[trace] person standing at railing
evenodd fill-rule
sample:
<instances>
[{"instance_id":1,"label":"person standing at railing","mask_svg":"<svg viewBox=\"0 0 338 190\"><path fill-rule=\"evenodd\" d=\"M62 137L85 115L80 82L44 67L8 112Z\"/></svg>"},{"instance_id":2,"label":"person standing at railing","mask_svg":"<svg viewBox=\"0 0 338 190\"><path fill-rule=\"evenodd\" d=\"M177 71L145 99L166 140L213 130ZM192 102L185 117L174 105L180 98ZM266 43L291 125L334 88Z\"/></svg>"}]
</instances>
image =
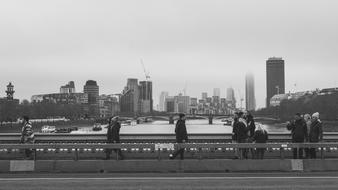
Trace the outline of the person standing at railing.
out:
<instances>
[{"instance_id":1,"label":"person standing at railing","mask_svg":"<svg viewBox=\"0 0 338 190\"><path fill-rule=\"evenodd\" d=\"M237 128L235 127L239 126L237 124L239 117L238 119L238 115L236 112L234 115L233 121L231 126L233 127L232 134L232 143L237 143ZM235 159L239 159L240 155L239 157L239 153L238 148L234 148Z\"/></svg>"},{"instance_id":2,"label":"person standing at railing","mask_svg":"<svg viewBox=\"0 0 338 190\"><path fill-rule=\"evenodd\" d=\"M266 130L264 129L262 125L257 125L257 128L252 138L252 141L256 143L266 143L268 139L268 134ZM266 150L265 148L257 148L255 152L255 158L258 159L262 159L264 158L264 154Z\"/></svg>"},{"instance_id":3,"label":"person standing at railing","mask_svg":"<svg viewBox=\"0 0 338 190\"><path fill-rule=\"evenodd\" d=\"M309 138L310 133L310 129L312 121L311 115L309 114L305 114L304 116L304 120L307 126L307 135ZM307 159L310 158L310 150L309 148L305 148L305 155ZM308 140L307 142L309 142Z\"/></svg>"},{"instance_id":4,"label":"person standing at railing","mask_svg":"<svg viewBox=\"0 0 338 190\"><path fill-rule=\"evenodd\" d=\"M234 124L235 132L235 133L237 137L237 143L247 143L248 141L248 130L249 130L247 126L246 119L245 121L243 112L238 112L237 114L239 119L237 120L239 121ZM240 159L247 159L248 157L248 149L246 148L241 148L239 149L240 155Z\"/></svg>"},{"instance_id":5,"label":"person standing at railing","mask_svg":"<svg viewBox=\"0 0 338 190\"><path fill-rule=\"evenodd\" d=\"M120 131L121 125L119 121L119 117L117 115L116 117L112 117L109 119L109 123L107 129L107 139L108 143L120 143ZM119 160L123 160L124 158L122 154L122 153L121 149L113 149L115 153L116 153ZM106 149L106 159L110 159L110 156L112 152L112 149Z\"/></svg>"},{"instance_id":6,"label":"person standing at railing","mask_svg":"<svg viewBox=\"0 0 338 190\"><path fill-rule=\"evenodd\" d=\"M291 130L292 138L292 142L295 143L303 143L308 140L307 129L306 123L299 113L297 113L296 115L295 113L294 120L292 121L287 123L287 129L290 130ZM293 158L296 159L303 159L303 148L299 148L297 151L297 148L294 148L293 151Z\"/></svg>"},{"instance_id":7,"label":"person standing at railing","mask_svg":"<svg viewBox=\"0 0 338 190\"><path fill-rule=\"evenodd\" d=\"M322 123L319 118L319 113L317 112L312 115L312 122L310 128L309 142L312 143L317 143L322 141L323 140L323 136ZM310 148L309 154L310 152L310 158L312 159L316 159L316 148Z\"/></svg>"},{"instance_id":8,"label":"person standing at railing","mask_svg":"<svg viewBox=\"0 0 338 190\"><path fill-rule=\"evenodd\" d=\"M185 114L181 113L180 115L179 113L179 119L176 124L175 130L176 138L176 142L179 143L185 143L188 141L188 137L185 123L186 119ZM185 148L181 148L179 149L169 156L170 159L175 159L180 153L180 159L183 160L184 158L184 154Z\"/></svg>"},{"instance_id":9,"label":"person standing at railing","mask_svg":"<svg viewBox=\"0 0 338 190\"><path fill-rule=\"evenodd\" d=\"M21 138L20 142L26 144L33 144L35 141L34 132L28 116L23 116L22 119L22 123ZM25 149L25 157L29 159L31 159L31 155L33 151L32 149Z\"/></svg>"},{"instance_id":10,"label":"person standing at railing","mask_svg":"<svg viewBox=\"0 0 338 190\"><path fill-rule=\"evenodd\" d=\"M246 117L245 115L248 131L248 133L249 139L252 139L253 135L254 136L256 128L255 121L253 115L248 111L247 110ZM253 160L255 156L256 155L255 150L256 149L252 148L250 150ZM251 140L247 141L249 142Z\"/></svg>"}]
</instances>

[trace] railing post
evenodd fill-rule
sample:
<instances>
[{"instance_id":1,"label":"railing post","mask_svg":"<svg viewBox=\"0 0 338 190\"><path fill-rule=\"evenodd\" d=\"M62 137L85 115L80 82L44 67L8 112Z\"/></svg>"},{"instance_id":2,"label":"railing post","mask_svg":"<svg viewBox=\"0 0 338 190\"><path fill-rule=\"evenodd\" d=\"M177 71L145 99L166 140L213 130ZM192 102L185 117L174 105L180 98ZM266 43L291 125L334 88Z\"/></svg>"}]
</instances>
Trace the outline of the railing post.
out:
<instances>
[{"instance_id":1,"label":"railing post","mask_svg":"<svg viewBox=\"0 0 338 190\"><path fill-rule=\"evenodd\" d=\"M283 161L285 157L285 155L284 148L280 148L280 156Z\"/></svg>"},{"instance_id":2,"label":"railing post","mask_svg":"<svg viewBox=\"0 0 338 190\"><path fill-rule=\"evenodd\" d=\"M324 150L322 146L321 149L321 159L324 159Z\"/></svg>"},{"instance_id":3,"label":"railing post","mask_svg":"<svg viewBox=\"0 0 338 190\"><path fill-rule=\"evenodd\" d=\"M159 146L158 149L158 158L156 159L161 160L161 150Z\"/></svg>"},{"instance_id":4,"label":"railing post","mask_svg":"<svg viewBox=\"0 0 338 190\"><path fill-rule=\"evenodd\" d=\"M37 157L37 153L36 149L33 149L34 154L33 155L33 159L35 162Z\"/></svg>"},{"instance_id":5,"label":"railing post","mask_svg":"<svg viewBox=\"0 0 338 190\"><path fill-rule=\"evenodd\" d=\"M78 148L76 148L75 151L75 161L78 161L79 157Z\"/></svg>"}]
</instances>

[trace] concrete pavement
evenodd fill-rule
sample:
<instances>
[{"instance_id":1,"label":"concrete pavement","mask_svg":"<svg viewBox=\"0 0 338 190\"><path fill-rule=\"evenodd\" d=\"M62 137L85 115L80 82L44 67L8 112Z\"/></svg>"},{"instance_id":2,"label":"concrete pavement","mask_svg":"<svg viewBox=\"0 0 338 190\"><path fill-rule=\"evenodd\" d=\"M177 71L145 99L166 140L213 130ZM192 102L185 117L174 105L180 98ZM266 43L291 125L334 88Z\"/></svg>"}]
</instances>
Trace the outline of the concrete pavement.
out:
<instances>
[{"instance_id":1,"label":"concrete pavement","mask_svg":"<svg viewBox=\"0 0 338 190\"><path fill-rule=\"evenodd\" d=\"M304 173L292 172L290 173L225 173L221 174L209 173L205 174L201 173L197 174L189 173L173 173L169 174L157 173L137 173L129 174L125 173L121 174L117 173L89 174L40 174L0 174L0 189L20 189L30 190L43 189L52 190L63 189L61 190L70 189L80 190L87 189L337 189L338 183L338 172L322 172Z\"/></svg>"}]
</instances>

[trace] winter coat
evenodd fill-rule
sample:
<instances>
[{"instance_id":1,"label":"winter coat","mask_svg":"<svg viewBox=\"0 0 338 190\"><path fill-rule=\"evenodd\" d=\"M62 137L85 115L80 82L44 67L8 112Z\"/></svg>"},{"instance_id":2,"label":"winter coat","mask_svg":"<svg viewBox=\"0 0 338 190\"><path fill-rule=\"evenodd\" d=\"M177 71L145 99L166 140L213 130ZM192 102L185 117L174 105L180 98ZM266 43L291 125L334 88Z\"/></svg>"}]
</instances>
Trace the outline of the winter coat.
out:
<instances>
[{"instance_id":1,"label":"winter coat","mask_svg":"<svg viewBox=\"0 0 338 190\"><path fill-rule=\"evenodd\" d=\"M32 126L30 122L26 122L23 126L22 128L21 135L21 143L34 143L35 140L34 133Z\"/></svg>"},{"instance_id":2,"label":"winter coat","mask_svg":"<svg viewBox=\"0 0 338 190\"><path fill-rule=\"evenodd\" d=\"M291 130L292 138L293 141L296 142L304 142L304 140L308 141L308 135L306 122L302 119L299 119L287 125L287 129L290 130Z\"/></svg>"},{"instance_id":3,"label":"winter coat","mask_svg":"<svg viewBox=\"0 0 338 190\"><path fill-rule=\"evenodd\" d=\"M238 143L245 142L248 138L248 131L249 129L247 127L246 122L240 119L239 118L238 122L235 122L234 126L236 137L237 135L237 139L236 139Z\"/></svg>"},{"instance_id":4,"label":"winter coat","mask_svg":"<svg viewBox=\"0 0 338 190\"><path fill-rule=\"evenodd\" d=\"M253 119L251 115L249 118L248 116L247 122L246 120L248 127L249 133L249 137L253 137L255 133L255 130L256 128L254 119Z\"/></svg>"},{"instance_id":5,"label":"winter coat","mask_svg":"<svg viewBox=\"0 0 338 190\"><path fill-rule=\"evenodd\" d=\"M120 132L121 124L118 122L113 122L112 124L108 125L107 134L107 139L109 143L113 143L115 140L115 143L119 143L120 141Z\"/></svg>"},{"instance_id":6,"label":"winter coat","mask_svg":"<svg viewBox=\"0 0 338 190\"><path fill-rule=\"evenodd\" d=\"M321 121L317 120L316 120L312 122L310 127L309 140L311 142L318 142L323 139L323 134L322 125Z\"/></svg>"},{"instance_id":7,"label":"winter coat","mask_svg":"<svg viewBox=\"0 0 338 190\"><path fill-rule=\"evenodd\" d=\"M266 143L268 139L268 134L266 130L257 130L256 132L255 130L254 136L253 134L252 140L257 143Z\"/></svg>"},{"instance_id":8,"label":"winter coat","mask_svg":"<svg viewBox=\"0 0 338 190\"><path fill-rule=\"evenodd\" d=\"M183 140L187 141L188 139L186 127L185 122L184 120L178 120L176 124L175 130L176 138L176 142L179 143L183 143Z\"/></svg>"}]
</instances>

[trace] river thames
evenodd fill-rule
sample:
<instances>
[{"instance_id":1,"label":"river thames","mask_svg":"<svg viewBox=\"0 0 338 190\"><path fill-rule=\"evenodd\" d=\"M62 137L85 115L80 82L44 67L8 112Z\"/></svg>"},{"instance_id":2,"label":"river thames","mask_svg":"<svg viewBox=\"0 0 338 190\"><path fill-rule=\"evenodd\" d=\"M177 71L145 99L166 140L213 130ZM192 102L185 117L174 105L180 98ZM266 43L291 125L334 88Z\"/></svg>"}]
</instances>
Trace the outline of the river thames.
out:
<instances>
[{"instance_id":1,"label":"river thames","mask_svg":"<svg viewBox=\"0 0 338 190\"><path fill-rule=\"evenodd\" d=\"M134 125L122 125L120 132L122 134L174 134L175 125L171 124L168 124L168 121L153 121L153 122ZM221 134L228 133L232 133L232 127L225 125L219 120L214 120L212 125L208 125L208 120L187 120L186 122L187 130L188 134L215 134L219 133ZM287 132L287 131L284 125L266 124L265 123L264 128L269 132ZM71 132L73 133L106 133L106 125L102 125L102 131L93 131L91 126L85 127L81 127L76 131ZM256 123L256 125L260 123Z\"/></svg>"}]
</instances>

